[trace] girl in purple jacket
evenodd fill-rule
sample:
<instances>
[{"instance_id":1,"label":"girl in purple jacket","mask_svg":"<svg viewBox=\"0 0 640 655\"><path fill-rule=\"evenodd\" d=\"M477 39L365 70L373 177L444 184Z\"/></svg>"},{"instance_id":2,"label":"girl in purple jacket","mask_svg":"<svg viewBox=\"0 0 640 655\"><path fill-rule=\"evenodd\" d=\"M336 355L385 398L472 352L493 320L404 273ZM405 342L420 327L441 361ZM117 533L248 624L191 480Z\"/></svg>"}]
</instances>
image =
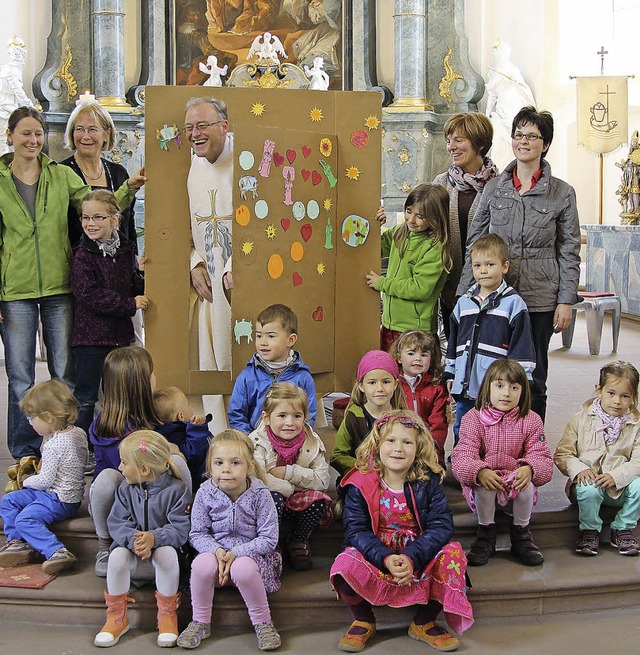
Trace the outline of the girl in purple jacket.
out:
<instances>
[{"instance_id":1,"label":"girl in purple jacket","mask_svg":"<svg viewBox=\"0 0 640 655\"><path fill-rule=\"evenodd\" d=\"M214 437L207 458L207 471L210 478L200 486L195 498L191 516L192 526L189 539L198 554L193 563L190 583L193 613L193 619L178 639L177 645L188 650L198 647L202 640L210 636L212 607L215 587L232 583L238 588L246 605L257 636L259 650L274 650L280 646L281 640L272 620L266 594L279 590L282 559L276 549L278 542L278 518L276 508L269 490L260 478L260 473L253 456L254 446L250 439L240 431L228 429Z\"/></svg>"},{"instance_id":2,"label":"girl in purple jacket","mask_svg":"<svg viewBox=\"0 0 640 655\"><path fill-rule=\"evenodd\" d=\"M71 277L71 283L75 304L75 310L71 344L76 374L76 384L74 393L79 403L77 426L88 432L98 397L104 361L109 352L119 346L127 346L135 342L132 318L138 309L147 309L148 300L144 293L144 280L136 264L135 247L118 229L120 219L119 206L114 193L100 188L86 195L81 204L81 221L84 234L75 253Z\"/></svg>"}]
</instances>

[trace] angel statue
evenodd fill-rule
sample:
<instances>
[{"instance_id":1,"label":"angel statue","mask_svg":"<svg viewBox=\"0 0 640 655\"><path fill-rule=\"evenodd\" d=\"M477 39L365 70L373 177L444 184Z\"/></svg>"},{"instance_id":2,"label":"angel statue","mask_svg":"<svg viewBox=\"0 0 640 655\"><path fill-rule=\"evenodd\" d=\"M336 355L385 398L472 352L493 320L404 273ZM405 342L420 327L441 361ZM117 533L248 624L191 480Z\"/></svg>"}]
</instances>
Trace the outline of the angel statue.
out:
<instances>
[{"instance_id":1,"label":"angel statue","mask_svg":"<svg viewBox=\"0 0 640 655\"><path fill-rule=\"evenodd\" d=\"M221 76L226 75L228 70L228 64L221 68L218 65L218 58L214 55L209 55L207 59L207 63L201 62L199 64L200 71L210 76L206 79L202 86L209 86L222 87L222 81Z\"/></svg>"},{"instance_id":2,"label":"angel statue","mask_svg":"<svg viewBox=\"0 0 640 655\"><path fill-rule=\"evenodd\" d=\"M310 67L304 64L304 71L310 82L309 88L312 90L320 90L324 91L328 90L330 81L327 73L323 70L324 66L324 61L322 56L316 56L313 61L313 67Z\"/></svg>"},{"instance_id":3,"label":"angel statue","mask_svg":"<svg viewBox=\"0 0 640 655\"><path fill-rule=\"evenodd\" d=\"M267 31L262 35L258 35L253 41L250 49L246 58L248 60L256 56L258 57L258 63L269 63L279 65L279 55L285 58L287 57L283 44L277 36Z\"/></svg>"},{"instance_id":4,"label":"angel statue","mask_svg":"<svg viewBox=\"0 0 640 655\"><path fill-rule=\"evenodd\" d=\"M637 130L633 133L630 143L629 153L627 159L615 164L622 169L622 179L619 187L615 194L619 196L619 201L623 209L620 215L623 223L636 225L640 223L640 157L639 134Z\"/></svg>"}]
</instances>

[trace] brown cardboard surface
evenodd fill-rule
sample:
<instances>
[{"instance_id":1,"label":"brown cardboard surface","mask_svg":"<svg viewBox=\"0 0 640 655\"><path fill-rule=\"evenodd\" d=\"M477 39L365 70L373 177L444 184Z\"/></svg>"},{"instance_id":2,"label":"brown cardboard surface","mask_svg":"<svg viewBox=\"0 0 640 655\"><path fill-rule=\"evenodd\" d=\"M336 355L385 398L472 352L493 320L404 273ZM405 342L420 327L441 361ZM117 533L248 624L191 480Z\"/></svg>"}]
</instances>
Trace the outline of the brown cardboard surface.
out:
<instances>
[{"instance_id":1,"label":"brown cardboard surface","mask_svg":"<svg viewBox=\"0 0 640 655\"><path fill-rule=\"evenodd\" d=\"M352 213L372 221L380 199L381 170L380 166L381 128L369 129L364 124L369 114L380 118L381 100L379 94L364 92L324 92L295 90L183 87L146 87L146 157L145 242L147 289L151 304L145 318L147 346L153 356L159 385L175 384L188 393L231 393L234 378L255 350L245 337L233 343L233 373L189 370L189 266L190 232L186 183L190 162L190 149L185 136L181 148L170 140L167 151L161 149L155 133L165 125L183 126L185 104L190 97L216 95L228 104L230 129L235 133L234 164L234 209L246 203L252 216L245 227L233 220L233 264L235 287L232 296L232 321L251 320L255 331L255 318L261 309L276 301L291 306L299 318L299 338L297 347L316 377L319 392L350 389L359 357L367 350L378 347L380 295L367 287L363 276L370 270L380 270L380 234L374 223L364 244L352 248L341 239L342 222ZM293 200L306 204L314 198L320 206L319 218L296 221L283 201L282 166L273 166L267 179L256 175L267 136L276 142L276 151L296 150ZM258 197L242 200L237 180L245 174L256 176ZM279 253L285 262L283 275L275 281L268 275L265 263L268 254ZM256 256L250 266L239 260L246 238L255 239ZM256 160L252 171L240 171L238 156L244 150L251 150ZM332 190L317 160L326 160L338 182ZM263 221L255 217L255 201L268 200L269 214ZM327 136L333 143L332 155L323 157L318 151L320 138ZM351 143L354 130L363 130L368 136L367 146L359 148ZM300 241L305 253L298 263L291 259L291 242ZM302 179L302 169L319 171L323 179L317 184ZM331 220L333 250L324 249L327 214ZM300 227L310 224L313 232L308 242L301 238ZM357 181L346 177L347 167L357 167L361 172ZM324 308L322 322L312 319L317 306ZM276 237L269 240L264 228L274 224ZM319 276L315 268L321 260L326 266L325 276ZM292 274L298 272L303 282L294 287ZM303 157L302 145L312 148L312 156ZM329 213L323 207L325 197L333 200ZM281 218L290 218L289 230L282 229Z\"/></svg>"}]
</instances>

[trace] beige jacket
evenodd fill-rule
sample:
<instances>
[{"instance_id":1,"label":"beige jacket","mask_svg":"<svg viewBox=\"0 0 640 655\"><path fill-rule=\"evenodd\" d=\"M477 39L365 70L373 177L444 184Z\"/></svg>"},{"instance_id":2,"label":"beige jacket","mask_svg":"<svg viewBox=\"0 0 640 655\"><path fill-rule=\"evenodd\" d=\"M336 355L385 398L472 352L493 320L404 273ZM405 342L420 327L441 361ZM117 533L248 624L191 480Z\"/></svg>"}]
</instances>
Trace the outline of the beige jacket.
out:
<instances>
[{"instance_id":1,"label":"beige jacket","mask_svg":"<svg viewBox=\"0 0 640 655\"><path fill-rule=\"evenodd\" d=\"M270 491L281 493L284 497L288 497L294 493L296 487L312 490L324 491L328 488L330 480L329 465L326 458L324 444L318 435L307 425L305 426L307 435L295 464L286 466L285 478L282 479L271 475L267 472L277 465L277 453L269 441L262 420L256 429L249 435L255 446L254 458L265 474L266 483Z\"/></svg>"},{"instance_id":2,"label":"beige jacket","mask_svg":"<svg viewBox=\"0 0 640 655\"><path fill-rule=\"evenodd\" d=\"M637 410L633 410L618 439L608 447L605 443L602 432L595 432L603 423L592 410L593 398L582 404L582 411L573 416L566 428L554 454L554 461L559 470L569 477L567 493L581 471L591 469L595 474L610 473L617 487L607 490L608 495L613 498L618 498L632 480L640 476L640 415Z\"/></svg>"}]
</instances>

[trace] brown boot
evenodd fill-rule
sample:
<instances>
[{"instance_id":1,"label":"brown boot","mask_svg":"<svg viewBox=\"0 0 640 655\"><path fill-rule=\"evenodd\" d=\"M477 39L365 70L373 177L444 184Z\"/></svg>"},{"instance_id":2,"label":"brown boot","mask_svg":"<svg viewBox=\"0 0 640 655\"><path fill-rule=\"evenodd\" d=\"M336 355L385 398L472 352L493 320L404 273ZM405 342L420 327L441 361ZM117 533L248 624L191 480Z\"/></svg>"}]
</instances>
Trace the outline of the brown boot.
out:
<instances>
[{"instance_id":1,"label":"brown boot","mask_svg":"<svg viewBox=\"0 0 640 655\"><path fill-rule=\"evenodd\" d=\"M107 620L105 624L94 640L94 645L98 647L110 647L115 645L121 636L127 632L129 628L129 624L127 616L127 602L135 602L134 598L129 597L128 593L114 595L108 594L105 590L105 598L107 606Z\"/></svg>"},{"instance_id":2,"label":"brown boot","mask_svg":"<svg viewBox=\"0 0 640 655\"><path fill-rule=\"evenodd\" d=\"M157 613L158 631L157 645L161 647L175 647L179 633L177 615L177 610L180 604L181 594L179 593L170 596L166 596L157 591L155 593L158 611Z\"/></svg>"}]
</instances>

